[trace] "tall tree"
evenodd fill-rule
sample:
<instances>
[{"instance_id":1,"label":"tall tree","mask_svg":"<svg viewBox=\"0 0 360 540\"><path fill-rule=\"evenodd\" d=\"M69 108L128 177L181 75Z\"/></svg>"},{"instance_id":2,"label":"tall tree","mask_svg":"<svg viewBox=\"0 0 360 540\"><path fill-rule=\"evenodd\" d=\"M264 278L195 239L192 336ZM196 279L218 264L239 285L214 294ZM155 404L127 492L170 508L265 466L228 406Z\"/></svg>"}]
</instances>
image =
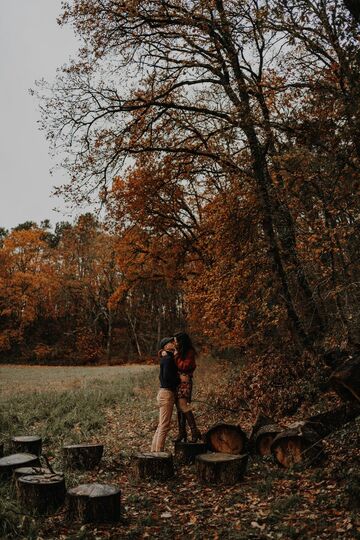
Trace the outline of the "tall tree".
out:
<instances>
[{"instance_id":1,"label":"tall tree","mask_svg":"<svg viewBox=\"0 0 360 540\"><path fill-rule=\"evenodd\" d=\"M357 45L351 37L343 39L345 29L353 32L354 25L342 2L337 0L289 2L284 0L148 0L143 1L77 0L66 5L62 23L71 22L85 42L79 61L68 65L48 95L43 97L44 123L54 144L67 144L75 159L69 161L74 183L64 189L79 198L78 186L85 186L84 197L98 187L101 197L105 197L114 176L120 174L130 190L138 184L144 206L149 208L164 234L174 229L189 237L191 248L201 252L197 244L199 216L222 188L236 182L239 201L251 200L258 217L252 232L256 239L253 246L258 261L264 261L263 274L270 276L269 285L285 311L292 337L300 348L312 350L325 343L332 324L332 314L324 310L323 291L320 285L321 265L314 269L311 260L304 257L303 242L310 238L316 222L322 221L320 230L328 235L337 264L346 259L346 248L332 232L336 219L331 211L327 193L331 167L326 170L324 157L314 139L326 137L326 129L340 129L344 121L351 142L343 154L352 176L358 175L356 156L358 151L356 134L358 98L356 80ZM322 181L312 178L317 212L300 213L297 201L306 206L308 174L304 174L302 191L298 190L298 177L290 162L308 166L308 155ZM140 155L154 172L151 176L142 174L143 163L134 175L124 175L124 167ZM329 96L332 113L326 123L317 110L321 94ZM134 221L141 219L141 207L132 209ZM171 176L168 156L172 156L176 174ZM297 142L302 139L302 149L296 161ZM333 152L333 142L326 146L326 156ZM331 161L340 173L341 160ZM242 256L238 240L238 260Z\"/></svg>"}]
</instances>

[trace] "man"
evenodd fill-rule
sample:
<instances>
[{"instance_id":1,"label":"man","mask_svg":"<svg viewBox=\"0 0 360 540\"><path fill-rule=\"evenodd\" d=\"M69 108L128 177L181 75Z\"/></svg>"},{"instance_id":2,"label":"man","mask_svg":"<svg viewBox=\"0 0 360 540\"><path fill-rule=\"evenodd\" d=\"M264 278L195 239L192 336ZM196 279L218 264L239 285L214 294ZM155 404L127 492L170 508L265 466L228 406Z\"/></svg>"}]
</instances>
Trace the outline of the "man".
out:
<instances>
[{"instance_id":1,"label":"man","mask_svg":"<svg viewBox=\"0 0 360 540\"><path fill-rule=\"evenodd\" d=\"M175 395L176 389L180 382L177 369L174 358L175 345L173 337L167 337L161 340L159 356L160 360L160 389L157 396L157 403L159 407L159 423L152 441L151 452L160 452L164 451L165 443L167 435L170 430L172 414L175 402ZM166 354L163 354L164 350Z\"/></svg>"}]
</instances>

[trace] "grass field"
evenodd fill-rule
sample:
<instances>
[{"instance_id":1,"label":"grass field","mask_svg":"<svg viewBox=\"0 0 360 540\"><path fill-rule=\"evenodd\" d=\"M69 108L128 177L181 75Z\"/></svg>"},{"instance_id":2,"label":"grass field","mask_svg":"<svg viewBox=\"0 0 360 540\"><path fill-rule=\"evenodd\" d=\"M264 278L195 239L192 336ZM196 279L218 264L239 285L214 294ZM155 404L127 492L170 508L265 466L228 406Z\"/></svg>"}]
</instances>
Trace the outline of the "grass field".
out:
<instances>
[{"instance_id":1,"label":"grass field","mask_svg":"<svg viewBox=\"0 0 360 540\"><path fill-rule=\"evenodd\" d=\"M91 367L71 366L29 366L7 365L0 365L0 399L17 395L21 393L42 392L51 390L62 391L70 389L78 389L85 388L97 381L105 381L109 382L131 377L149 371L154 370L154 366L150 366L135 364L137 365L111 366L95 366Z\"/></svg>"},{"instance_id":2,"label":"grass field","mask_svg":"<svg viewBox=\"0 0 360 540\"><path fill-rule=\"evenodd\" d=\"M347 540L360 538L357 522L357 502L360 491L360 479L356 474L356 461L359 455L357 434L354 427L327 441L328 461L324 468L282 471L270 460L251 459L244 481L231 487L199 485L194 467L177 467L175 479L162 484L135 481L129 467L129 457L135 451L148 451L157 423L158 412L155 401L158 385L157 366L137 366L81 368L14 367L2 365L0 372L3 395L0 402L0 440L5 441L5 451L10 452L9 440L13 434L37 434L43 437L44 452L56 470L62 470L61 448L64 443L101 441L106 448L101 464L94 472L66 472L67 487L94 481L119 485L122 491L122 521L115 525L80 525L67 521L62 509L55 516L33 518L23 514L17 504L11 484L0 483L0 539L58 540L143 539L181 540L187 538L198 540L228 540L301 539ZM247 430L250 426L243 412L234 412L226 408L226 398L223 390L232 373L230 365L210 359L202 359L196 372L194 404L199 426L203 432L217 421L239 423ZM172 439L175 433L175 414L173 428L167 442L167 450L172 451Z\"/></svg>"}]
</instances>

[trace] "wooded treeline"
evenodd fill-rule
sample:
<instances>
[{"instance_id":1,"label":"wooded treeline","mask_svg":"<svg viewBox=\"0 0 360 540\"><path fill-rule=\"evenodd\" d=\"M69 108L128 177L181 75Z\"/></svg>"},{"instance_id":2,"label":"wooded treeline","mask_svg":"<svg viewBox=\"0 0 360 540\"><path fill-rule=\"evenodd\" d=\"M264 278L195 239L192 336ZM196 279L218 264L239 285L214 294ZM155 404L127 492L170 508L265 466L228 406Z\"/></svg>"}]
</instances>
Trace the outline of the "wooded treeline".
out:
<instances>
[{"instance_id":1,"label":"wooded treeline","mask_svg":"<svg viewBox=\"0 0 360 540\"><path fill-rule=\"evenodd\" d=\"M66 4L60 23L72 24L83 43L78 59L65 66L54 85L39 84L43 124L54 150L69 151L64 163L73 179L60 191L74 201L100 199L107 209L107 224L118 238L125 281L148 292L149 283L168 284L181 294L188 328L218 348L236 347L251 358L250 377L253 391L287 377L293 381L319 368L321 355L333 347L353 351L360 341L359 234L360 170L360 55L358 14L353 2L338 0L74 0Z\"/></svg>"},{"instance_id":2,"label":"wooded treeline","mask_svg":"<svg viewBox=\"0 0 360 540\"><path fill-rule=\"evenodd\" d=\"M58 223L53 232L46 221L39 226L29 221L16 227L9 233L2 231L0 246L0 360L77 363L90 363L115 356L119 361L136 357L144 359L157 350L159 335L181 325L181 305L176 291L160 280L150 283L137 282L127 286L121 266L121 254L118 250L119 240L90 214L84 214L73 224L66 222Z\"/></svg>"}]
</instances>

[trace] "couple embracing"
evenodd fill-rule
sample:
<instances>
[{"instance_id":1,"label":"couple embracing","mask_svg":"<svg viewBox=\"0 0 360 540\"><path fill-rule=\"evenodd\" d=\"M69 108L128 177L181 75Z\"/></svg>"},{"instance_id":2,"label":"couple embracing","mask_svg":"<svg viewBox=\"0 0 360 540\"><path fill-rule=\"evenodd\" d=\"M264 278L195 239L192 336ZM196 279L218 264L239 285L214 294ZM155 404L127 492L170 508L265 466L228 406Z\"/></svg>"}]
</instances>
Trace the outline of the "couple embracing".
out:
<instances>
[{"instance_id":1,"label":"couple embracing","mask_svg":"<svg viewBox=\"0 0 360 540\"><path fill-rule=\"evenodd\" d=\"M188 422L192 436L191 442L196 442L201 438L201 434L196 425L195 419L190 405L192 390L192 379L196 364L195 359L196 353L188 334L181 332L172 337L167 337L161 340L160 345L159 357L160 361L160 389L157 396L157 401L159 408L159 421L157 429L153 438L151 449L152 452L160 452L164 451L165 441L171 425L171 421L174 405L176 405L177 411L179 432L176 441L187 441L186 424Z\"/></svg>"}]
</instances>

